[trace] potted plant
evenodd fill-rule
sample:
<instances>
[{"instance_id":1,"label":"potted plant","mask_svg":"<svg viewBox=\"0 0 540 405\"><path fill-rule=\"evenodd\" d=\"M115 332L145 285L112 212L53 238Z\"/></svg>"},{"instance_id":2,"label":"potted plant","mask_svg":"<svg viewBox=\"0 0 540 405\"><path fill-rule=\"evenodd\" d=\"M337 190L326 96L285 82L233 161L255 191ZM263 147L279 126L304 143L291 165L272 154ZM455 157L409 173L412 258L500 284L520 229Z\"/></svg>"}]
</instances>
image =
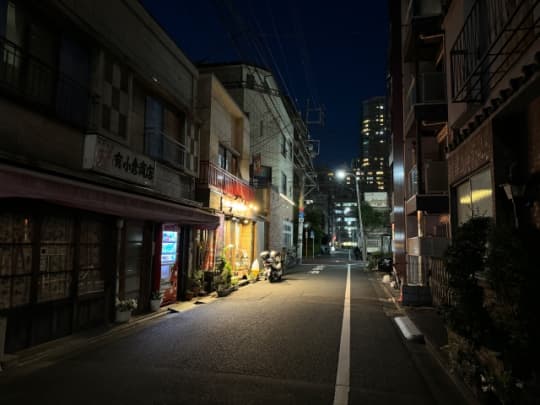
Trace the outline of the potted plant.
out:
<instances>
[{"instance_id":1,"label":"potted plant","mask_svg":"<svg viewBox=\"0 0 540 405\"><path fill-rule=\"evenodd\" d=\"M156 290L151 293L150 304L150 308L152 312L157 312L161 306L163 294L160 290Z\"/></svg>"},{"instance_id":2,"label":"potted plant","mask_svg":"<svg viewBox=\"0 0 540 405\"><path fill-rule=\"evenodd\" d=\"M194 295L205 295L204 291L202 291L203 287L203 283L204 273L203 271L199 269L194 272L191 281L191 289L194 293Z\"/></svg>"},{"instance_id":3,"label":"potted plant","mask_svg":"<svg viewBox=\"0 0 540 405\"><path fill-rule=\"evenodd\" d=\"M229 294L232 290L231 286L232 274L232 267L230 263L226 260L224 256L221 256L217 262L217 266L220 271L220 275L218 276L217 289L218 296L225 296Z\"/></svg>"},{"instance_id":4,"label":"potted plant","mask_svg":"<svg viewBox=\"0 0 540 405\"><path fill-rule=\"evenodd\" d=\"M198 295L201 289L202 285L202 284L201 280L202 276L199 277L198 271L193 274L193 276L190 280L190 289L196 297Z\"/></svg>"},{"instance_id":5,"label":"potted plant","mask_svg":"<svg viewBox=\"0 0 540 405\"><path fill-rule=\"evenodd\" d=\"M119 323L123 323L128 322L131 316L132 311L137 308L137 299L122 299L122 300L117 297L115 306L116 310L116 315L115 320Z\"/></svg>"},{"instance_id":6,"label":"potted plant","mask_svg":"<svg viewBox=\"0 0 540 405\"><path fill-rule=\"evenodd\" d=\"M194 296L194 292L191 290L189 289L185 291L185 299L186 301L190 301L193 297Z\"/></svg>"}]
</instances>

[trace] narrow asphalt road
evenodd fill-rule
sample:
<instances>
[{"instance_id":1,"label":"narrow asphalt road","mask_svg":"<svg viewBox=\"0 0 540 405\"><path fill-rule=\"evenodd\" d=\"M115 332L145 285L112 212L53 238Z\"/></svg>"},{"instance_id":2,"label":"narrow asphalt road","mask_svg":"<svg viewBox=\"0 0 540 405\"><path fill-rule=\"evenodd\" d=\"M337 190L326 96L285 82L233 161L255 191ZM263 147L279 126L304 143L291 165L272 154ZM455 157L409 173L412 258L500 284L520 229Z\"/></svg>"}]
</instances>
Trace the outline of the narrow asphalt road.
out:
<instances>
[{"instance_id":1,"label":"narrow asphalt road","mask_svg":"<svg viewBox=\"0 0 540 405\"><path fill-rule=\"evenodd\" d=\"M0 404L123 404L168 405L193 404L333 404L336 390L336 374L346 358L349 395L342 404L457 404L465 403L421 343L406 343L392 320L397 308L385 295L374 275L356 267L350 269L350 344L347 349L341 345L348 265L337 263L318 266L300 265L280 283L259 282L243 288L231 295L208 304L194 306L190 311L170 314L152 321L112 341L90 345L84 352L52 362L42 362L33 366L0 373Z\"/></svg>"}]
</instances>

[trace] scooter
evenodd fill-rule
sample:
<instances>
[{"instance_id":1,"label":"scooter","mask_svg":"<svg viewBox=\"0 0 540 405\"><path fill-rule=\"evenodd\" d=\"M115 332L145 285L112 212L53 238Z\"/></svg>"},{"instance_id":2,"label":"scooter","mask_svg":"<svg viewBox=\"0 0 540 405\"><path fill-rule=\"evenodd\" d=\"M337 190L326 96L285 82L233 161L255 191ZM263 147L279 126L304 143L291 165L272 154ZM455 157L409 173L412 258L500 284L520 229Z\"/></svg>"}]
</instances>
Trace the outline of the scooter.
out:
<instances>
[{"instance_id":1,"label":"scooter","mask_svg":"<svg viewBox=\"0 0 540 405\"><path fill-rule=\"evenodd\" d=\"M282 267L282 261L281 254L278 252L273 250L271 251L265 251L261 252L260 256L262 260L264 268L265 281L267 278L270 282L279 281L282 279L283 272Z\"/></svg>"}]
</instances>

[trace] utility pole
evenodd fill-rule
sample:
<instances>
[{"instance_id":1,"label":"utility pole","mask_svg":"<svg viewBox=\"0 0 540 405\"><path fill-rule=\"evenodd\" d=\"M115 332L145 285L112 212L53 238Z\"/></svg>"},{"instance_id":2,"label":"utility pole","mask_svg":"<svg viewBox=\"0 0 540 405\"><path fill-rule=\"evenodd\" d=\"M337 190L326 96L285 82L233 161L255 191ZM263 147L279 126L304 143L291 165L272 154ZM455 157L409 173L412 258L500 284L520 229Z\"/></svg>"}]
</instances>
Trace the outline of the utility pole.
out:
<instances>
[{"instance_id":1,"label":"utility pole","mask_svg":"<svg viewBox=\"0 0 540 405\"><path fill-rule=\"evenodd\" d=\"M358 211L359 229L359 239L361 239L362 249L362 260L367 260L367 252L366 243L363 224L361 206L361 200L359 188L359 173L358 171L354 173L356 190L357 200Z\"/></svg>"}]
</instances>

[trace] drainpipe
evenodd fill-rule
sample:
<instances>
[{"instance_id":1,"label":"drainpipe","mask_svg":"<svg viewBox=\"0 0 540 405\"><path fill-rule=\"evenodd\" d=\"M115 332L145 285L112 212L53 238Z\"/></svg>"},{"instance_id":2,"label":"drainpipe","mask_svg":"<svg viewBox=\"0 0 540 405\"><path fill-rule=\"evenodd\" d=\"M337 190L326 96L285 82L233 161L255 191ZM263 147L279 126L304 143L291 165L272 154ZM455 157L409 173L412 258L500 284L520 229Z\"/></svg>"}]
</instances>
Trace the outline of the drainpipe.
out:
<instances>
[{"instance_id":1,"label":"drainpipe","mask_svg":"<svg viewBox=\"0 0 540 405\"><path fill-rule=\"evenodd\" d=\"M4 357L5 341L6 332L7 326L7 318L3 317L0 317L0 373L2 370L2 362Z\"/></svg>"},{"instance_id":2,"label":"drainpipe","mask_svg":"<svg viewBox=\"0 0 540 405\"><path fill-rule=\"evenodd\" d=\"M115 275L116 279L115 282L116 286L115 291L115 296L119 297L120 287L120 268L122 260L121 261L122 243L122 230L124 226L124 220L120 218L116 220L117 239L116 244L116 270Z\"/></svg>"}]
</instances>

